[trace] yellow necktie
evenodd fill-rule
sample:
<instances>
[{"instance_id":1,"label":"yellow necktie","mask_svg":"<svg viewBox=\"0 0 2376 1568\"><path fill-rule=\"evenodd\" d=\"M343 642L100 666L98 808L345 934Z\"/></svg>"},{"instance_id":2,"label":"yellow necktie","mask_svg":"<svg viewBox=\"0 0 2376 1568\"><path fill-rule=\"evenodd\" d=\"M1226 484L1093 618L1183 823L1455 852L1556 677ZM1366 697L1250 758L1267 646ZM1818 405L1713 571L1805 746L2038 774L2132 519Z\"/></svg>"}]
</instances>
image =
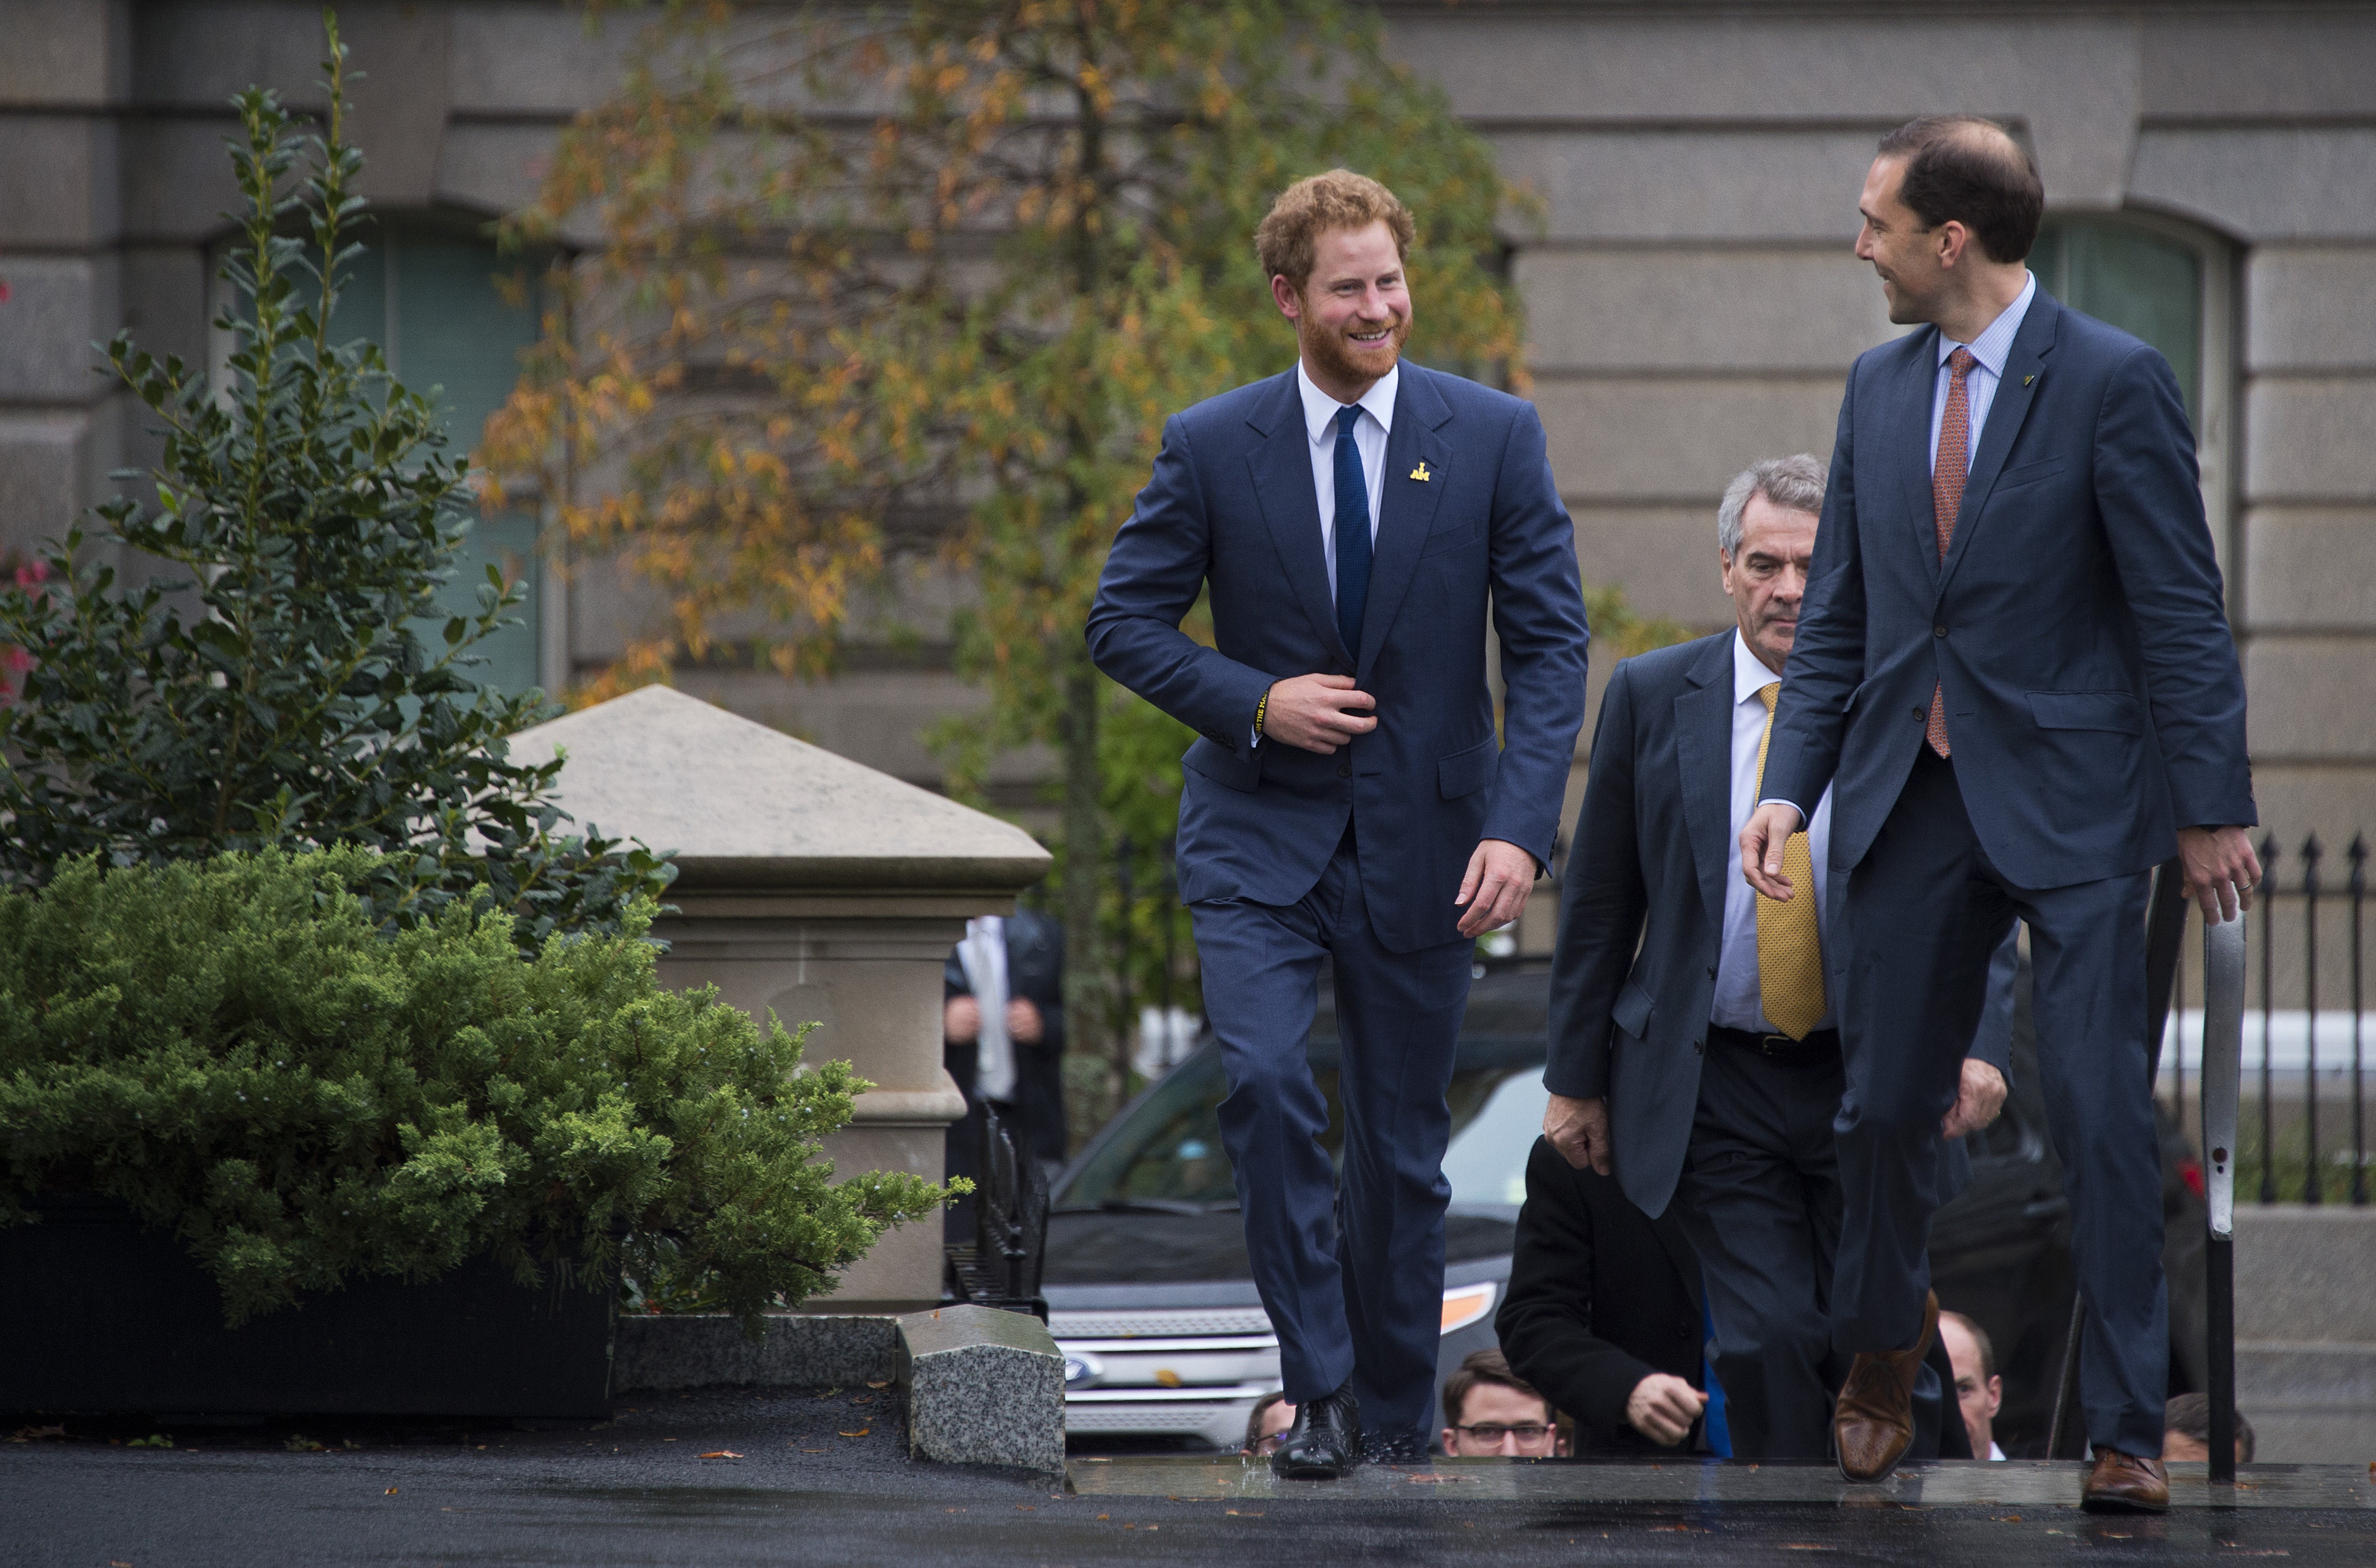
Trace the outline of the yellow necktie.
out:
<instances>
[{"instance_id":1,"label":"yellow necktie","mask_svg":"<svg viewBox=\"0 0 2376 1568\"><path fill-rule=\"evenodd\" d=\"M1803 1039L1825 1014L1826 1001L1810 842L1804 831L1790 836L1784 848L1783 870L1795 893L1788 902L1779 902L1754 892L1761 1003L1766 1019L1791 1039ZM1759 746L1755 799L1760 797L1780 683L1777 680L1762 687L1758 694L1767 711Z\"/></svg>"}]
</instances>

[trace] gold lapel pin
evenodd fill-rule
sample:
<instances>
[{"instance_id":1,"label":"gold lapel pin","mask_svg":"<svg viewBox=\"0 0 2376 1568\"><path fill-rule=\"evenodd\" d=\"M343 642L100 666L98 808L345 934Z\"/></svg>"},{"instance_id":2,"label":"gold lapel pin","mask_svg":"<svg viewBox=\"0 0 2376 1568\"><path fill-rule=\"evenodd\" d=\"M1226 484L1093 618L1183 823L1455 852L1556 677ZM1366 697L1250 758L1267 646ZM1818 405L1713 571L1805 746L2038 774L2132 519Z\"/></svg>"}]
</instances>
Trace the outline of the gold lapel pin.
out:
<instances>
[{"instance_id":1,"label":"gold lapel pin","mask_svg":"<svg viewBox=\"0 0 2376 1568\"><path fill-rule=\"evenodd\" d=\"M2030 374L2026 374L2023 379L2023 386L2027 386L2031 385L2036 378L2035 373Z\"/></svg>"},{"instance_id":2,"label":"gold lapel pin","mask_svg":"<svg viewBox=\"0 0 2376 1568\"><path fill-rule=\"evenodd\" d=\"M1408 477L1412 480L1423 482L1427 481L1432 478L1426 462L1422 461L1418 467L1411 470Z\"/></svg>"}]
</instances>

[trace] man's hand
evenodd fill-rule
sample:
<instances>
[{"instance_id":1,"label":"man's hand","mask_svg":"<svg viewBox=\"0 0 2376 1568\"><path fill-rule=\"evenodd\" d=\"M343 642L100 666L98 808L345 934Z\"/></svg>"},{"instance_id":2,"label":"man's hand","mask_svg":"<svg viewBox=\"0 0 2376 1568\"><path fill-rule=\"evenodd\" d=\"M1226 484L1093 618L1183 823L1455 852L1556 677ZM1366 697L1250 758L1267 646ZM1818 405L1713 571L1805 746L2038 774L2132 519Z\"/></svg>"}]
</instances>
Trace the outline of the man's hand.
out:
<instances>
[{"instance_id":1,"label":"man's hand","mask_svg":"<svg viewBox=\"0 0 2376 1568\"><path fill-rule=\"evenodd\" d=\"M1942 1121L1942 1136L1953 1141L1991 1124L2001 1112L2009 1088L2003 1076L1993 1064L1967 1056L1963 1062L1957 1099Z\"/></svg>"},{"instance_id":2,"label":"man's hand","mask_svg":"<svg viewBox=\"0 0 2376 1568\"><path fill-rule=\"evenodd\" d=\"M1467 910L1456 926L1460 934L1471 938L1515 921L1523 912L1538 873L1537 861L1527 850L1506 841L1489 838L1480 840L1472 855L1454 904Z\"/></svg>"},{"instance_id":3,"label":"man's hand","mask_svg":"<svg viewBox=\"0 0 2376 1568\"><path fill-rule=\"evenodd\" d=\"M1612 1171L1609 1116L1605 1098L1579 1099L1551 1093L1543 1121L1543 1134L1572 1167L1580 1170L1588 1167L1604 1176Z\"/></svg>"},{"instance_id":4,"label":"man's hand","mask_svg":"<svg viewBox=\"0 0 2376 1568\"><path fill-rule=\"evenodd\" d=\"M1707 1396L1681 1377L1656 1372L1642 1379L1628 1396L1625 1418L1639 1431L1662 1446L1674 1447L1684 1440L1707 1403Z\"/></svg>"},{"instance_id":5,"label":"man's hand","mask_svg":"<svg viewBox=\"0 0 2376 1568\"><path fill-rule=\"evenodd\" d=\"M978 1000L970 995L958 995L947 999L944 1004L944 1038L949 1043L965 1044L978 1041L980 1027L980 1014Z\"/></svg>"},{"instance_id":6,"label":"man's hand","mask_svg":"<svg viewBox=\"0 0 2376 1568\"><path fill-rule=\"evenodd\" d=\"M2232 920L2251 908L2252 893L2263 872L2246 829L2239 826L2181 827L2177 831L2186 889L2210 922Z\"/></svg>"},{"instance_id":7,"label":"man's hand","mask_svg":"<svg viewBox=\"0 0 2376 1568\"><path fill-rule=\"evenodd\" d=\"M1745 824L1740 836L1743 877L1759 894L1785 903L1793 896L1792 885L1782 873L1784 849L1788 837L1801 830L1801 819L1797 808L1782 802L1769 802L1755 808Z\"/></svg>"},{"instance_id":8,"label":"man's hand","mask_svg":"<svg viewBox=\"0 0 2376 1568\"><path fill-rule=\"evenodd\" d=\"M1008 1035L1013 1041L1026 1045L1038 1045L1043 1036L1043 1019L1038 1005L1028 998L1015 998L1009 1002L1006 1014Z\"/></svg>"},{"instance_id":9,"label":"man's hand","mask_svg":"<svg viewBox=\"0 0 2376 1568\"><path fill-rule=\"evenodd\" d=\"M1264 712L1262 732L1265 736L1310 752L1326 755L1376 728L1375 697L1356 689L1356 682L1350 676L1310 674L1278 682L1270 688Z\"/></svg>"}]
</instances>

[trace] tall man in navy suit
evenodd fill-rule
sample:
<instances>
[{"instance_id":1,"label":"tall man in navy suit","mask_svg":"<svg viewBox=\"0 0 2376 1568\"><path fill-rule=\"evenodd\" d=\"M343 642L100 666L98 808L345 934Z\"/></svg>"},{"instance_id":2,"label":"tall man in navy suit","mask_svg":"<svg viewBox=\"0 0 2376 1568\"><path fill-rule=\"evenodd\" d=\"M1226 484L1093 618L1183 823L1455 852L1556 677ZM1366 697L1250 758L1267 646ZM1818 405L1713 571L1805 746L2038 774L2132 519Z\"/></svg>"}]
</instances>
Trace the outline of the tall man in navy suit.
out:
<instances>
[{"instance_id":1,"label":"tall man in navy suit","mask_svg":"<svg viewBox=\"0 0 2376 1568\"><path fill-rule=\"evenodd\" d=\"M1414 232L1410 213L1378 182L1339 170L1291 185L1258 228L1256 248L1300 347L1295 369L1207 400L1169 421L1151 479L1113 545L1087 630L1099 669L1200 732L1187 754L1178 842L1180 891L1194 920L1206 1005L1231 1087L1220 1109L1257 1286L1279 1337L1284 1390L1298 1414L1273 1463L1286 1476L1341 1476L1357 1459L1423 1456L1441 1316L1446 1093L1477 934L1516 919L1549 857L1582 712L1587 636L1573 540L1530 404L1399 360L1413 310L1402 266ZM1343 1038L1343 1189L1319 1140L1328 1111L1304 1056L1323 961L1330 963ZM1506 695L1499 741L1486 661L1489 604ZM1180 621L1209 587L1215 646L1182 634Z\"/></svg>"},{"instance_id":2,"label":"tall man in navy suit","mask_svg":"<svg viewBox=\"0 0 2376 1568\"><path fill-rule=\"evenodd\" d=\"M2076 1270L2088 1304L2081 1393L2097 1459L2083 1493L2089 1509L2160 1511L2168 1503L2160 1451L2168 1340L2157 1146L2148 1090L2144 915L2151 867L2178 853L2190 892L2212 918L2247 906L2260 872L2244 829L2256 821L2245 747L2244 696L2179 384L2157 351L2041 292L2024 265L2042 214L2042 187L2030 157L1995 124L1961 116L1918 120L1885 137L1863 188L1858 254L1879 273L1894 321L1924 327L1859 359L1842 406L1811 583L1786 671L1760 802L1740 833L1744 876L1769 898L1801 893L1785 868L1786 844L1829 784L1831 885L1847 885L1833 922L1847 1087L1836 1130L1847 1206L1834 1282L1834 1344L1854 1357L1834 1414L1840 1467L1851 1479L1884 1475L1907 1447L1913 1372L1936 1329L1925 1242L1946 1178L1935 1128L1954 1097L1963 1041L1980 1009L1990 952L2017 916L2030 931L2041 1079L2074 1214Z\"/></svg>"}]
</instances>

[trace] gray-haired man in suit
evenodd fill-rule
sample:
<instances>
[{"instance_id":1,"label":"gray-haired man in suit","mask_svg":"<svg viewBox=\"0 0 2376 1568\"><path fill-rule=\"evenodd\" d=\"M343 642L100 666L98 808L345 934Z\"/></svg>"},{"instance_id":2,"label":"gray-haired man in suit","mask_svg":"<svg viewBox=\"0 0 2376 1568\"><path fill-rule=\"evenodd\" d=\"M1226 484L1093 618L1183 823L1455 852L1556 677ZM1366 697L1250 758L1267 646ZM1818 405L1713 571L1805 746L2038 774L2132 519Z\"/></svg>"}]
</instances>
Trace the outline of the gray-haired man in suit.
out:
<instances>
[{"instance_id":1,"label":"gray-haired man in suit","mask_svg":"<svg viewBox=\"0 0 2376 1568\"><path fill-rule=\"evenodd\" d=\"M1824 1458L1829 1449L1830 1397L1846 1368L1831 1346L1830 1294L1844 1199L1833 1132L1845 1087L1833 983L1825 971L1824 878L1796 909L1755 897L1740 876L1739 830L1754 807L1781 671L1792 645L1825 487L1821 463L1807 455L1760 462L1733 480L1718 511L1719 565L1736 628L1621 662L1603 700L1587 788L1564 877L1553 987L1545 1135L1573 1165L1615 1173L1627 1197L1653 1217L1673 1204L1704 1270L1714 1369L1726 1391L1732 1452L1741 1458ZM1958 1159L1962 1134L1992 1121L2005 1096L2015 950L2006 935L1979 1030L1966 1029L1960 1097L1940 1130ZM1943 1403L1935 1371L1917 1385L1919 1451L1936 1454ZM1812 860L1822 866L1831 814L1827 800L1813 812Z\"/></svg>"}]
</instances>

